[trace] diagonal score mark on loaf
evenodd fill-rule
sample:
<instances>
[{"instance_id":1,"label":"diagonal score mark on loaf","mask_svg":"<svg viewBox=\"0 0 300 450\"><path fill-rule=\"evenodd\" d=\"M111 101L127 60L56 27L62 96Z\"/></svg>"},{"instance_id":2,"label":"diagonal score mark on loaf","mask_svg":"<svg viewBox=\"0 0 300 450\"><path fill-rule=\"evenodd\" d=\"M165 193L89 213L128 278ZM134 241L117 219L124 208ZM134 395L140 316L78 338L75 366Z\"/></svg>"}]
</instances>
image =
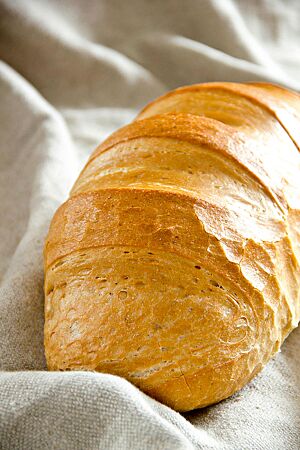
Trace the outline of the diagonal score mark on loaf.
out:
<instances>
[{"instance_id":1,"label":"diagonal score mark on loaf","mask_svg":"<svg viewBox=\"0 0 300 450\"><path fill-rule=\"evenodd\" d=\"M145 106L136 119L140 119L167 112L184 112L214 118L232 126L250 130L250 134L262 130L269 132L269 120L264 124L266 117L265 113L275 118L294 143L296 147L300 149L300 132L299 128L300 112L300 95L279 86L262 82L256 83L222 83L214 82L181 87L162 96Z\"/></svg>"},{"instance_id":2,"label":"diagonal score mark on loaf","mask_svg":"<svg viewBox=\"0 0 300 450\"><path fill-rule=\"evenodd\" d=\"M46 351L57 356L47 363L55 369L86 368L110 372L124 376L155 397L180 410L190 409L217 401L228 396L242 386L257 372L274 353L300 316L296 300L298 294L297 261L295 257L297 238L295 229L298 219L297 210L293 209L298 201L296 172L299 166L299 156L293 144L281 126L269 113L260 113L261 122L268 120L271 128L263 141L254 131L251 143L247 137L254 128L254 114L247 113L248 126L243 129L237 124L224 125L216 120L197 117L193 115L181 114L166 115L140 122L147 130L130 137L116 134L100 147L83 171L73 190L73 196L58 212L53 221L47 242L46 307ZM264 146L268 147L274 145L274 162L263 154ZM284 151L290 155L288 164L282 160ZM157 122L155 134L147 124ZM199 129L202 133L189 133L189 127ZM293 226L285 219L293 212ZM273 162L273 170L266 162ZM255 127L261 126L257 118Z\"/></svg>"}]
</instances>

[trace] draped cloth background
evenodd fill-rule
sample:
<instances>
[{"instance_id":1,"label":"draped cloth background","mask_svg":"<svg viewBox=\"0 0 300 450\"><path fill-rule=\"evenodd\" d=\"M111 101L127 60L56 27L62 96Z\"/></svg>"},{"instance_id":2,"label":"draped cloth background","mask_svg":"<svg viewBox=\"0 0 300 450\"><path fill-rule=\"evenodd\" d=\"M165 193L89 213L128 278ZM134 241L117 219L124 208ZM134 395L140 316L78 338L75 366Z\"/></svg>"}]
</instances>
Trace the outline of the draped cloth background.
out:
<instances>
[{"instance_id":1,"label":"draped cloth background","mask_svg":"<svg viewBox=\"0 0 300 450\"><path fill-rule=\"evenodd\" d=\"M83 164L94 147L113 130L129 122L142 105L171 88L190 83L221 80L230 81L269 80L300 90L300 3L296 0L239 0L148 0L53 0L49 2L42 0L0 0L0 216L0 449L116 449L127 450L228 449L300 449L300 358L299 354L300 328L291 334L281 351L255 380L232 398L217 405L182 416L146 396L121 378L96 373L46 373L43 349L43 290L42 246L53 212L66 197Z\"/></svg>"}]
</instances>

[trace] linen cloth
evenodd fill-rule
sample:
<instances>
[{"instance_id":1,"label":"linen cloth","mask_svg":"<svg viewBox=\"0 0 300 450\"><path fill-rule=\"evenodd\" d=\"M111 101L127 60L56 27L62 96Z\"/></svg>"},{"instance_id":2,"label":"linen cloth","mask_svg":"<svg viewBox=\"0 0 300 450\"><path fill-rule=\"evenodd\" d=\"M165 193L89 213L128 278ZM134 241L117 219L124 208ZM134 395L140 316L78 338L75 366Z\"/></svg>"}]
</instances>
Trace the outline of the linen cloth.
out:
<instances>
[{"instance_id":1,"label":"linen cloth","mask_svg":"<svg viewBox=\"0 0 300 450\"><path fill-rule=\"evenodd\" d=\"M267 80L300 90L300 5L299 1L163 0L51 0L0 0L0 215L0 449L90 449L152 450L207 449L300 449L300 359L299 352L300 330L295 330L283 345L282 350L252 382L233 397L209 408L181 415L151 399L125 380L110 375L91 373L50 373L46 371L43 347L43 275L42 246L52 215L60 203L64 201L80 169L95 146L115 129L131 121L139 108L167 90L181 85L209 81L236 81Z\"/></svg>"}]
</instances>

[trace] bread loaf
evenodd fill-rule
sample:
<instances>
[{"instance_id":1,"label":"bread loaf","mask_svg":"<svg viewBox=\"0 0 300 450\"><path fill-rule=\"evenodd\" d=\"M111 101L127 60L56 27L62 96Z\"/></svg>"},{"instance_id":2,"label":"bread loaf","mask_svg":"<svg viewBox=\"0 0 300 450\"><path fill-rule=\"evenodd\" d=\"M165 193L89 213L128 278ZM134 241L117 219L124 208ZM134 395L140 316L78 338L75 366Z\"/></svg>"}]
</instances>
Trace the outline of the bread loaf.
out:
<instances>
[{"instance_id":1,"label":"bread loaf","mask_svg":"<svg viewBox=\"0 0 300 450\"><path fill-rule=\"evenodd\" d=\"M149 104L131 124L114 133L94 151L76 182L69 198L57 211L52 221L45 246L45 350L49 370L90 370L109 373L124 377L153 397L179 411L186 411L212 404L228 397L252 379L278 350L290 331L297 326L300 314L299 288L300 230L300 103L298 95L280 87L262 83L241 84L227 83L210 83L177 89Z\"/></svg>"}]
</instances>

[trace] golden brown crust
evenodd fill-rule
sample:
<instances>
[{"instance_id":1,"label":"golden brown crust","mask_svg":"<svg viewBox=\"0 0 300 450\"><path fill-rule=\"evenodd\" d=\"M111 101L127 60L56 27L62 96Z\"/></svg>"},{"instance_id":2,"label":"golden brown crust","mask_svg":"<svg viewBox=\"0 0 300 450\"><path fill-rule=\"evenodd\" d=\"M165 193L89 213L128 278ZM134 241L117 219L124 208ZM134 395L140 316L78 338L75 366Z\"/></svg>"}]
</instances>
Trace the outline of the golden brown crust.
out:
<instances>
[{"instance_id":1,"label":"golden brown crust","mask_svg":"<svg viewBox=\"0 0 300 450\"><path fill-rule=\"evenodd\" d=\"M121 246L152 247L171 250L182 255L186 256L203 252L201 230L205 223L207 228L205 235L209 235L208 227L212 228L216 236L220 239L236 240L235 245L240 241L246 239L255 239L259 243L262 229L254 229L246 223L237 231L236 219L237 214L199 199L195 200L193 196L165 191L137 189L118 189L114 188L80 194L71 198L59 208L54 217L51 226L45 248L45 259L46 269L58 259L80 249L108 246ZM275 216L269 223L266 231L265 240L269 242L278 242L285 234L285 227L280 218ZM218 230L216 219L223 222L223 228ZM138 214L140 220L135 220Z\"/></svg>"},{"instance_id":2,"label":"golden brown crust","mask_svg":"<svg viewBox=\"0 0 300 450\"><path fill-rule=\"evenodd\" d=\"M196 91L209 90L209 91L218 90L232 93L245 98L258 105L272 114L280 123L290 136L296 146L300 149L300 134L299 127L300 113L299 100L297 94L278 86L266 83L250 83L246 84L238 83L222 83L217 82L213 83L205 83L182 87L169 92L145 106L139 114L138 118L143 118L154 105L174 95L179 95L187 92L192 93Z\"/></svg>"},{"instance_id":3,"label":"golden brown crust","mask_svg":"<svg viewBox=\"0 0 300 450\"><path fill-rule=\"evenodd\" d=\"M192 143L209 148L213 151L224 155L233 161L243 166L243 171L250 172L253 177L257 179L274 198L282 209L286 206L282 183L282 177L276 177L277 166L282 169L282 159L286 160L286 142L278 143L269 157L263 146L258 152L257 141L252 141L243 133L215 120L190 114L174 113L168 113L135 122L117 131L100 145L93 154L79 177L79 181L85 178L85 171L94 159L118 144L144 137L146 139L153 137L173 139ZM297 183L299 166L298 153L290 151L289 157L290 161L291 183ZM265 163L272 163L271 167L261 164L261 158L268 158ZM265 140L270 139L266 136ZM277 160L273 158L277 156Z\"/></svg>"},{"instance_id":4,"label":"golden brown crust","mask_svg":"<svg viewBox=\"0 0 300 450\"><path fill-rule=\"evenodd\" d=\"M146 107L135 122L115 133L96 149L74 186L71 196L57 211L52 221L45 247L45 349L49 370L94 370L124 376L150 395L180 411L186 411L222 400L238 390L256 374L276 352L287 335L298 324L300 313L299 297L300 219L300 155L295 146L299 141L299 108L297 95L275 86L263 84L212 83L181 88L162 97Z\"/></svg>"}]
</instances>

